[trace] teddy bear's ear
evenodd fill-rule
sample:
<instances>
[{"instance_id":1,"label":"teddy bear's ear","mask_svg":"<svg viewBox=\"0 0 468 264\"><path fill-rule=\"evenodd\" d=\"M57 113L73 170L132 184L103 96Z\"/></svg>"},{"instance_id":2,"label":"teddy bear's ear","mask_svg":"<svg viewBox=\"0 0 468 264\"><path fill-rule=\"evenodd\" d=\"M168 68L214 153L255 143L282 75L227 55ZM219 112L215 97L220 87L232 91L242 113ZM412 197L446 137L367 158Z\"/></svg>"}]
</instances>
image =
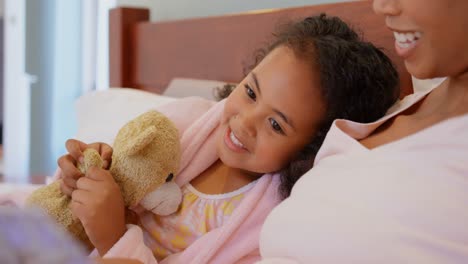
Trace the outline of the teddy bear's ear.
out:
<instances>
[{"instance_id":1,"label":"teddy bear's ear","mask_svg":"<svg viewBox=\"0 0 468 264\"><path fill-rule=\"evenodd\" d=\"M142 150L150 143L154 140L157 135L157 131L155 126L150 126L144 130L139 134L137 135L132 139L127 141L123 147L123 151L126 155L131 156L136 154Z\"/></svg>"}]
</instances>

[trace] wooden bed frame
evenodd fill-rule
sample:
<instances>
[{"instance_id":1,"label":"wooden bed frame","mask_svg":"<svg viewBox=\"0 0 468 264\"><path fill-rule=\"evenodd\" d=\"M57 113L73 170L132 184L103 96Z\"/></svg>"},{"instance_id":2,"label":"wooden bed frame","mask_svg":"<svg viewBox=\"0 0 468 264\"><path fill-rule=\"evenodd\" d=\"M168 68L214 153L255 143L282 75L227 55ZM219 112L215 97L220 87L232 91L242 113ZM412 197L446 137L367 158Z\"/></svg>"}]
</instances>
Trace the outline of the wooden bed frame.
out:
<instances>
[{"instance_id":1,"label":"wooden bed frame","mask_svg":"<svg viewBox=\"0 0 468 264\"><path fill-rule=\"evenodd\" d=\"M262 47L269 40L274 29L281 23L291 19L296 19L325 12L327 14L341 17L363 33L365 39L372 42L381 47L397 66L400 74L402 92L401 96L412 93L411 77L405 69L402 60L394 53L394 38L392 32L385 27L384 18L373 13L371 0L339 3L250 12L246 13L213 17L164 22L149 22L149 9L128 8L120 7L110 11L110 86L115 87L128 87L161 93L171 80L176 77L180 77L238 82L244 77L243 69L246 64L251 62L255 50Z\"/></svg>"}]
</instances>

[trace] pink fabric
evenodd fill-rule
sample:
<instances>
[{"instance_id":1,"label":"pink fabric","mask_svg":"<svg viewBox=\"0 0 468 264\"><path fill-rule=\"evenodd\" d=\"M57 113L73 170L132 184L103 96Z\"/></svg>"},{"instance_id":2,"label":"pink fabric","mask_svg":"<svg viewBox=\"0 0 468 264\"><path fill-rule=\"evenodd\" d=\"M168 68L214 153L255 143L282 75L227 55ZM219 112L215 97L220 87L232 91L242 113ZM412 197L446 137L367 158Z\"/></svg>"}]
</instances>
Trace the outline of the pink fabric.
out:
<instances>
[{"instance_id":1,"label":"pink fabric","mask_svg":"<svg viewBox=\"0 0 468 264\"><path fill-rule=\"evenodd\" d=\"M164 259L161 263L233 263L237 262L252 263L259 259L258 248L259 233L264 220L268 214L279 201L277 194L279 179L277 175L264 175L245 197L239 206L233 213L229 222L225 225L208 233L192 244L184 251ZM224 102L220 102L211 107L207 104L192 100L174 101L157 110L161 111L172 119L181 132L182 159L180 171L175 182L181 186L189 182L211 165L218 159L215 146L215 134L224 106ZM137 226L131 226L125 234L104 257L134 258L147 263L156 263L150 249L143 245L142 232L137 230L142 230Z\"/></svg>"},{"instance_id":2,"label":"pink fabric","mask_svg":"<svg viewBox=\"0 0 468 264\"><path fill-rule=\"evenodd\" d=\"M268 214L279 202L277 194L279 179L277 175L264 175L249 192L233 213L229 222L225 225L208 233L190 246L185 251L168 257L160 262L165 264L170 263L252 263L259 259L258 243L260 230L264 220ZM182 155L181 168L180 172L175 182L181 186L189 182L211 165L218 159L216 152L214 135L224 108L224 102L215 103L201 98L185 98L156 107L157 110L165 114L175 123L179 130L181 138ZM138 226L128 224L128 230L124 235L109 251L104 257L109 258L114 257L138 259L144 263L157 263L151 251L143 242L143 230ZM33 188L27 187L25 191L17 192L10 190L2 193L0 187L0 201L12 201L16 204L21 204ZM56 170L54 179L60 178L60 170ZM96 256L96 250L91 255Z\"/></svg>"}]
</instances>

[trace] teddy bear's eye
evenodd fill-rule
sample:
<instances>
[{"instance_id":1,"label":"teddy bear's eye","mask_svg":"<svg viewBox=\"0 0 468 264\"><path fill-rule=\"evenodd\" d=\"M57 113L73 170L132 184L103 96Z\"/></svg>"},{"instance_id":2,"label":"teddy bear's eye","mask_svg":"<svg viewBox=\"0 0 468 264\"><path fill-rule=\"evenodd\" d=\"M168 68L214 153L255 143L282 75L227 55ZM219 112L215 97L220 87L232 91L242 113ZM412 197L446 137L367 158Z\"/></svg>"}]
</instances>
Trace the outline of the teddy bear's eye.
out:
<instances>
[{"instance_id":1,"label":"teddy bear's eye","mask_svg":"<svg viewBox=\"0 0 468 264\"><path fill-rule=\"evenodd\" d=\"M166 182L170 182L173 178L174 177L173 173L170 173L166 179Z\"/></svg>"}]
</instances>

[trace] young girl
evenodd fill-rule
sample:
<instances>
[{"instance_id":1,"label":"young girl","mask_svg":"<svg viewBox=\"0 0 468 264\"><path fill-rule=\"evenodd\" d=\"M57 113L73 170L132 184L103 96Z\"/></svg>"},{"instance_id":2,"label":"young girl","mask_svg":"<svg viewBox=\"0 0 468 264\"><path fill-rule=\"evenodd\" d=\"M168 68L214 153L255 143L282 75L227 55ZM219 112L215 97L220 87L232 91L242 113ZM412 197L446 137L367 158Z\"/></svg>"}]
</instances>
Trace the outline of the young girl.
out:
<instances>
[{"instance_id":1,"label":"young girl","mask_svg":"<svg viewBox=\"0 0 468 264\"><path fill-rule=\"evenodd\" d=\"M311 167L316 154L333 120L337 118L345 118L361 122L370 122L380 118L397 99L399 94L397 74L389 59L378 49L371 44L363 41L341 19L320 15L290 24L277 34L275 40L264 52L265 56L226 99L214 105L196 102L191 99L182 100L158 109L170 117L179 127L181 133L182 151L181 169L175 181L182 187L184 195L180 209L173 215L164 217L154 215L150 212L139 212L139 226L125 226L123 202L119 190L108 171L96 168L83 177L75 168L75 161L80 159L86 144L72 139L67 143L68 154L59 159L63 180L62 191L72 196L72 211L82 222L89 237L99 253L104 256L135 258L147 263L155 262L155 258L163 263L231 263L241 261L252 262L258 258L258 239L259 231L265 217L280 200L288 196L293 185L301 175ZM103 144L95 144L105 158L110 157L111 148ZM191 123L186 119L197 119Z\"/></svg>"},{"instance_id":2,"label":"young girl","mask_svg":"<svg viewBox=\"0 0 468 264\"><path fill-rule=\"evenodd\" d=\"M314 168L304 175L295 186L290 197L272 211L263 228L260 243L260 250L264 259L262 263L468 263L468 62L468 15L468 0L374 0L374 10L385 16L387 27L395 33L395 47L398 54L404 58L406 67L411 74L421 79L448 76L446 80L435 89L410 95L400 102L391 110L389 115L374 123L364 124L341 120L335 122L315 160Z\"/></svg>"}]
</instances>

